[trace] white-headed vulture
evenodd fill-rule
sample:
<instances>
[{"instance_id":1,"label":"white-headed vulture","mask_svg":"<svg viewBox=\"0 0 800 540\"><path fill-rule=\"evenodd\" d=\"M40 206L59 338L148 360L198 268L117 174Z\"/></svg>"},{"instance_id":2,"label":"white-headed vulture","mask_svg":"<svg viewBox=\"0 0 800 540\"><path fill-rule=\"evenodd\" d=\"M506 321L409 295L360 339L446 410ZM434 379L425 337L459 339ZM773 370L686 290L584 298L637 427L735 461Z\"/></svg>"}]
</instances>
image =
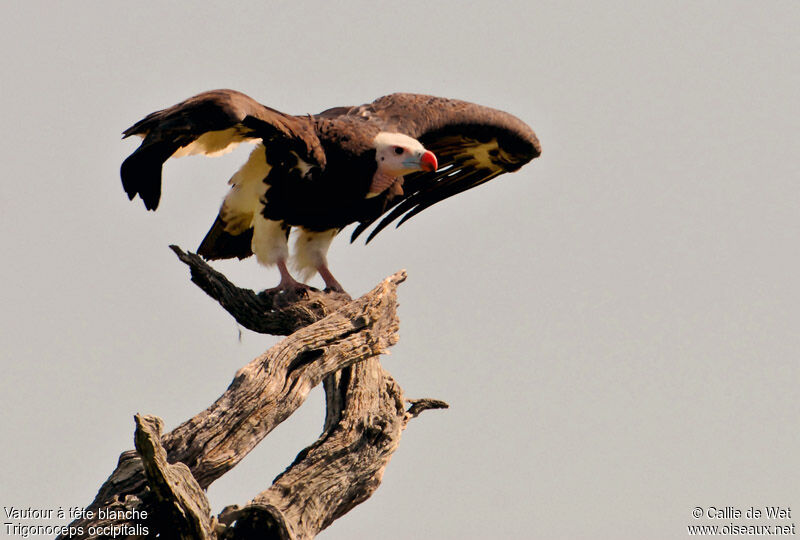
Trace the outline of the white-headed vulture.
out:
<instances>
[{"instance_id":1,"label":"white-headed vulture","mask_svg":"<svg viewBox=\"0 0 800 540\"><path fill-rule=\"evenodd\" d=\"M194 154L219 155L246 141L256 145L245 164L229 180L230 187L215 222L197 250L205 259L244 258L254 254L262 265L277 265L281 276L278 288L301 288L287 269L289 232L293 226L298 229L292 261L303 281L318 271L329 289L342 291L327 266L326 254L333 237L348 224L357 223L351 241L380 218L366 242L399 217L398 225L439 201L493 179L503 173L515 171L541 154L540 144L532 129L518 118L501 111L453 99L405 93L392 94L360 106L331 108L317 115L292 116L264 106L244 94L231 90L216 90L199 94L171 107L152 113L123 132L125 137L138 134L144 141L121 165L122 184L130 199L139 194L147 209L155 211L160 201L162 165L168 158Z\"/></svg>"}]
</instances>

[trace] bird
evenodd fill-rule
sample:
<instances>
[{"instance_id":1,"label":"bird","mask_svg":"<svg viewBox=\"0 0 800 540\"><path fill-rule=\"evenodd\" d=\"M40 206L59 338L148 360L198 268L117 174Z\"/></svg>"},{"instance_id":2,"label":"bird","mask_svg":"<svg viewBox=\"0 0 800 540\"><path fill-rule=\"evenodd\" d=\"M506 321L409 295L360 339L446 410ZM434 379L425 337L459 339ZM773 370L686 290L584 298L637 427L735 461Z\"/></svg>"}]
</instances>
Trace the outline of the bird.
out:
<instances>
[{"instance_id":1,"label":"bird","mask_svg":"<svg viewBox=\"0 0 800 540\"><path fill-rule=\"evenodd\" d=\"M327 252L334 237L346 226L357 223L350 242L380 219L367 238L366 243L399 217L398 226L440 201L494 179L501 174L516 171L542 153L537 135L525 122L506 112L456 99L409 93L389 94L364 105L334 107L317 114L290 115L271 108L236 90L223 89L203 92L167 108L153 112L124 131L122 137L141 136L142 142L123 162L120 169L122 185L130 200L139 195L147 210L157 210L161 196L162 166L167 159L199 154L216 157L245 142L255 145L246 162L229 180L230 187L217 216L196 252L207 260L255 257L262 266L277 266L281 278L277 286L269 290L284 291L311 288L303 283L318 272L329 291L345 292L328 267ZM289 234L297 229L292 258L289 254ZM291 264L300 282L288 270Z\"/></svg>"}]
</instances>

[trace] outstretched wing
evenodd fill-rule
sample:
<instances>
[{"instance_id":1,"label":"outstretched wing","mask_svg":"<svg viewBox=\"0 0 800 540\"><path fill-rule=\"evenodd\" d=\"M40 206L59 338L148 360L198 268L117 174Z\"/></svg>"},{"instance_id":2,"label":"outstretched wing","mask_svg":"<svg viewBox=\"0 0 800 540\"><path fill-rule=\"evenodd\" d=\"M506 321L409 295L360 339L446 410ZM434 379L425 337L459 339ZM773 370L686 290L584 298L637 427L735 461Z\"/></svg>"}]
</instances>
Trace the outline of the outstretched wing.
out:
<instances>
[{"instance_id":1,"label":"outstretched wing","mask_svg":"<svg viewBox=\"0 0 800 540\"><path fill-rule=\"evenodd\" d=\"M390 223L399 218L398 226L425 209L447 198L486 182L503 173L515 171L542 153L539 141L531 128L513 115L494 109L458 100L413 94L394 94L380 98L373 103L352 109L349 113L380 124L382 130L400 132L417 139L437 156L439 167L435 172L419 172L405 176L403 185L404 195L390 200L382 214L370 220L361 222L353 232L351 242L379 218L384 217L367 238L367 243Z\"/></svg>"},{"instance_id":2,"label":"outstretched wing","mask_svg":"<svg viewBox=\"0 0 800 540\"><path fill-rule=\"evenodd\" d=\"M267 145L273 143L279 152L294 152L307 161L324 167L324 154L309 119L287 115L264 106L242 93L231 90L215 90L202 93L166 109L152 113L123 132L123 139L135 134L143 138L142 145L123 162L120 172L124 189L131 200L138 194L148 210L156 210L160 200L162 164L169 158L194 154L219 155L229 151L242 142L260 139Z\"/></svg>"}]
</instances>

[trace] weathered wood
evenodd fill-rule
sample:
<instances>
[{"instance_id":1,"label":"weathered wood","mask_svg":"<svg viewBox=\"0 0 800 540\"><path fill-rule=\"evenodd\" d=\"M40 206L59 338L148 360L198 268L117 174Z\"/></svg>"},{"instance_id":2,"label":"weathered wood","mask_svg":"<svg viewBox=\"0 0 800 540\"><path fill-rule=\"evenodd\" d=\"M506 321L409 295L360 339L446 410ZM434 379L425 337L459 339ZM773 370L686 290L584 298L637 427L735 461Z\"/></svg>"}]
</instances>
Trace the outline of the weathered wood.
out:
<instances>
[{"instance_id":1,"label":"weathered wood","mask_svg":"<svg viewBox=\"0 0 800 540\"><path fill-rule=\"evenodd\" d=\"M411 407L406 411L406 416L405 421L406 423L411 419L416 417L423 412L427 410L440 409L445 409L450 407L445 401L427 398L422 399L408 400L406 401L411 403Z\"/></svg>"},{"instance_id":2,"label":"weathered wood","mask_svg":"<svg viewBox=\"0 0 800 540\"><path fill-rule=\"evenodd\" d=\"M292 291L269 289L257 293L251 290L240 288L231 283L225 276L212 268L200 257L193 253L185 253L177 246L173 245L169 247L175 252L179 259L191 268L191 281L213 298L243 326L258 333L278 335L288 335L295 331L323 318L351 301L349 294L330 291L319 291L315 289Z\"/></svg>"},{"instance_id":3,"label":"weathered wood","mask_svg":"<svg viewBox=\"0 0 800 540\"><path fill-rule=\"evenodd\" d=\"M268 521L270 530L286 529L274 538L310 539L354 507L370 497L380 485L384 470L399 444L401 435L409 420L426 409L447 407L446 403L436 400L417 400L410 410L405 411L402 389L380 365L378 358L374 357L353 366L342 374L342 383L346 389L346 403L335 425L316 442L301 452L291 466L276 478L272 486L257 496L239 512L222 536L226 540L241 540L250 537L251 531L264 530ZM231 510L226 518L231 521Z\"/></svg>"},{"instance_id":4,"label":"weathered wood","mask_svg":"<svg viewBox=\"0 0 800 540\"><path fill-rule=\"evenodd\" d=\"M192 280L248 328L267 333L293 333L239 370L227 390L207 409L163 436L159 418L136 415L136 450L122 453L117 468L101 488L88 509L115 508L149 512L147 523L122 518L77 520L70 525L83 528L85 533L72 538L102 538L102 534L86 534L89 525L103 524L134 532L115 535L119 538L141 538L143 525L149 528L146 536L213 539L275 538L280 539L310 538L373 493L408 421L426 409L448 406L436 400L417 400L405 411L401 389L379 363L378 357L398 340L396 286L406 278L400 271L354 302L345 295L310 291L293 299L237 288L197 257L172 246L175 252L192 270ZM273 429L301 405L312 388L324 380L326 395L326 422L321 438L298 455L294 463L265 491L243 508L229 506L216 518L212 518L203 490L236 464Z\"/></svg>"},{"instance_id":5,"label":"weathered wood","mask_svg":"<svg viewBox=\"0 0 800 540\"><path fill-rule=\"evenodd\" d=\"M312 388L321 382L322 378L362 360L381 354L397 342L399 323L396 314L396 286L405 279L405 272L400 272L387 279L372 291L323 319L296 332L238 371L227 391L211 407L179 426L164 438L163 442L172 462L179 461L188 465L202 487L206 488L217 478L234 466L274 428L300 406Z\"/></svg>"},{"instance_id":6,"label":"weathered wood","mask_svg":"<svg viewBox=\"0 0 800 540\"><path fill-rule=\"evenodd\" d=\"M152 415L135 415L136 428L134 439L136 449L140 456L147 481L155 500L154 509L157 513L150 522L158 522L160 535L185 540L210 540L215 538L215 521L211 516L211 508L205 494L186 465L182 463L168 464L167 453L161 443L161 436L164 421Z\"/></svg>"}]
</instances>

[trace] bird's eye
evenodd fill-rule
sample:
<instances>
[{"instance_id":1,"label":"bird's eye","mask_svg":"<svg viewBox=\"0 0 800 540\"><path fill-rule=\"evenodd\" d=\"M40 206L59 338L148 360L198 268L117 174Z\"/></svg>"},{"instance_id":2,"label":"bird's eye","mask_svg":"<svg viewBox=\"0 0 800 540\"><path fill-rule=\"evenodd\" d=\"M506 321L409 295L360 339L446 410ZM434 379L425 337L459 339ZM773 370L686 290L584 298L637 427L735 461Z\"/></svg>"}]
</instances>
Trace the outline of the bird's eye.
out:
<instances>
[{"instance_id":1,"label":"bird's eye","mask_svg":"<svg viewBox=\"0 0 800 540\"><path fill-rule=\"evenodd\" d=\"M401 155L404 153L404 149L402 147L396 146L395 145L394 150L395 154L400 155Z\"/></svg>"}]
</instances>

